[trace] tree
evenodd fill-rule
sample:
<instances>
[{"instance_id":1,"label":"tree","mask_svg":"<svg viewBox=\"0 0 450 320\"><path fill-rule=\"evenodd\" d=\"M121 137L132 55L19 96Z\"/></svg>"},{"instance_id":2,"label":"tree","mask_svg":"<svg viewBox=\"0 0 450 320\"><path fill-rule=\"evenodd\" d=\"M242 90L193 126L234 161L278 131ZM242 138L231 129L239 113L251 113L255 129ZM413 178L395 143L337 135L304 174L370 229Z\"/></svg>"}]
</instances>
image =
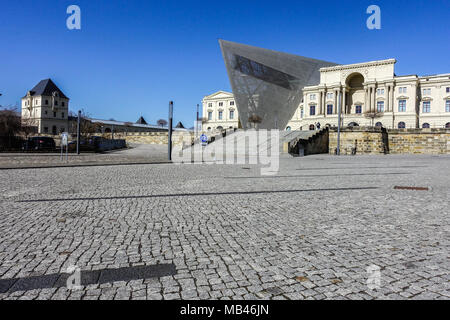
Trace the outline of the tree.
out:
<instances>
[{"instance_id":1,"label":"tree","mask_svg":"<svg viewBox=\"0 0 450 320\"><path fill-rule=\"evenodd\" d=\"M368 112L364 114L364 117L369 118L367 119L371 119L371 124L372 128L374 126L374 122L376 118L379 118L383 116L383 113L381 112Z\"/></svg>"},{"instance_id":2,"label":"tree","mask_svg":"<svg viewBox=\"0 0 450 320\"><path fill-rule=\"evenodd\" d=\"M253 125L256 130L257 125L262 122L262 118L255 114L251 115L248 119L248 122L253 124Z\"/></svg>"},{"instance_id":3,"label":"tree","mask_svg":"<svg viewBox=\"0 0 450 320\"><path fill-rule=\"evenodd\" d=\"M167 126L168 122L164 119L159 119L157 122L158 125L162 127Z\"/></svg>"},{"instance_id":4,"label":"tree","mask_svg":"<svg viewBox=\"0 0 450 320\"><path fill-rule=\"evenodd\" d=\"M10 150L20 146L20 139L17 137L20 133L22 128L20 115L15 107L0 107L0 150Z\"/></svg>"}]
</instances>

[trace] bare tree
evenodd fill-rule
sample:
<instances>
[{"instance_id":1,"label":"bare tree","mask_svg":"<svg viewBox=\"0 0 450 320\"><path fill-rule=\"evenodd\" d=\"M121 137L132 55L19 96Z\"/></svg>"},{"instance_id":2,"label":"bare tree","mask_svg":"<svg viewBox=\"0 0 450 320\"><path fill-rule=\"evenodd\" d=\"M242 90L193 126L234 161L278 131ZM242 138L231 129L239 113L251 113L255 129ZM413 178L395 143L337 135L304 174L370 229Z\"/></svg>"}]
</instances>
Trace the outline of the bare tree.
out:
<instances>
[{"instance_id":1,"label":"bare tree","mask_svg":"<svg viewBox=\"0 0 450 320\"><path fill-rule=\"evenodd\" d=\"M258 124L262 122L262 118L255 114L251 115L248 119L248 122L253 124L254 128L256 129Z\"/></svg>"},{"instance_id":2,"label":"bare tree","mask_svg":"<svg viewBox=\"0 0 450 320\"><path fill-rule=\"evenodd\" d=\"M157 122L158 125L162 127L167 126L168 123L167 120L163 119L159 119Z\"/></svg>"},{"instance_id":3,"label":"bare tree","mask_svg":"<svg viewBox=\"0 0 450 320\"><path fill-rule=\"evenodd\" d=\"M365 113L364 116L365 117L369 119L371 119L371 125L373 128L374 124L374 120L377 118L379 118L383 116L383 113L381 112L367 112L369 113Z\"/></svg>"},{"instance_id":4,"label":"bare tree","mask_svg":"<svg viewBox=\"0 0 450 320\"><path fill-rule=\"evenodd\" d=\"M18 140L17 136L20 134L21 128L21 121L19 113L17 112L17 108L13 107L0 107L0 150L8 150L13 148Z\"/></svg>"}]
</instances>

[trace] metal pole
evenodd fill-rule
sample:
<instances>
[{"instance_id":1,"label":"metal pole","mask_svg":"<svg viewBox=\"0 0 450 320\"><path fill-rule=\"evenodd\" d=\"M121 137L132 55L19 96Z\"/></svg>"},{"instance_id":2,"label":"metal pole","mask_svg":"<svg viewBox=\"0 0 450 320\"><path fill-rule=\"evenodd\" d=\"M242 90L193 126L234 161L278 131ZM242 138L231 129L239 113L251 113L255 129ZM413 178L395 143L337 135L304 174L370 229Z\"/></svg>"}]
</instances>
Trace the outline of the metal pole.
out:
<instances>
[{"instance_id":1,"label":"metal pole","mask_svg":"<svg viewBox=\"0 0 450 320\"><path fill-rule=\"evenodd\" d=\"M81 154L80 153L80 131L81 115L81 110L78 111L77 126L77 145L76 143L77 155Z\"/></svg>"},{"instance_id":2,"label":"metal pole","mask_svg":"<svg viewBox=\"0 0 450 320\"><path fill-rule=\"evenodd\" d=\"M337 149L336 154L339 155L340 155L340 140L341 122L341 92L339 92L338 115L338 124L337 141Z\"/></svg>"},{"instance_id":3,"label":"metal pole","mask_svg":"<svg viewBox=\"0 0 450 320\"><path fill-rule=\"evenodd\" d=\"M198 125L199 119L199 104L197 104L196 119L195 127L195 131L196 137L194 138L198 138L199 132L199 123Z\"/></svg>"},{"instance_id":4,"label":"metal pole","mask_svg":"<svg viewBox=\"0 0 450 320\"><path fill-rule=\"evenodd\" d=\"M170 162L172 158L171 154L172 148L172 130L173 112L173 101L170 101L169 104L169 108L168 127L168 159Z\"/></svg>"}]
</instances>

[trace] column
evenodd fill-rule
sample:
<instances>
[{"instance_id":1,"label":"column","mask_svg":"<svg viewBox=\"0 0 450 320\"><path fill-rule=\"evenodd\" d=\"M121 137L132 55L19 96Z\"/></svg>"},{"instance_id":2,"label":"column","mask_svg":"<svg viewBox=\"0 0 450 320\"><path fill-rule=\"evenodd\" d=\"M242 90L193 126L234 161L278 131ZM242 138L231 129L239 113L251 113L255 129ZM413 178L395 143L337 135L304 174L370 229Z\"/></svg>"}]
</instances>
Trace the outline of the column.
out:
<instances>
[{"instance_id":1,"label":"column","mask_svg":"<svg viewBox=\"0 0 450 320\"><path fill-rule=\"evenodd\" d=\"M343 100L342 105L343 114L346 114L346 88L343 88L342 97L343 97L342 100Z\"/></svg>"},{"instance_id":2,"label":"column","mask_svg":"<svg viewBox=\"0 0 450 320\"><path fill-rule=\"evenodd\" d=\"M372 103L371 101L372 108L372 112L375 113L376 111L376 101L375 97L376 91L374 85L372 88L371 97Z\"/></svg>"},{"instance_id":3,"label":"column","mask_svg":"<svg viewBox=\"0 0 450 320\"><path fill-rule=\"evenodd\" d=\"M335 89L334 92L334 104L333 109L334 107L333 114L337 114L338 102L338 90Z\"/></svg>"},{"instance_id":4,"label":"column","mask_svg":"<svg viewBox=\"0 0 450 320\"><path fill-rule=\"evenodd\" d=\"M385 101L386 101L385 111L388 112L390 111L390 97L389 99L390 93L390 88L389 84L386 88L386 92L385 97L386 97Z\"/></svg>"},{"instance_id":5,"label":"column","mask_svg":"<svg viewBox=\"0 0 450 320\"><path fill-rule=\"evenodd\" d=\"M363 113L367 113L368 111L368 106L369 108L368 101L368 89L367 86L364 90L365 92L364 103L364 107L362 111Z\"/></svg>"},{"instance_id":6,"label":"column","mask_svg":"<svg viewBox=\"0 0 450 320\"><path fill-rule=\"evenodd\" d=\"M317 115L323 114L322 113L322 91L319 91L318 98L318 106Z\"/></svg>"},{"instance_id":7,"label":"column","mask_svg":"<svg viewBox=\"0 0 450 320\"><path fill-rule=\"evenodd\" d=\"M326 91L323 92L322 100L323 110L322 109L324 117L326 117L326 112L327 114L326 110L327 106L326 108Z\"/></svg>"},{"instance_id":8,"label":"column","mask_svg":"<svg viewBox=\"0 0 450 320\"><path fill-rule=\"evenodd\" d=\"M394 95L395 89L394 85L392 85L392 89L390 95L391 93L391 111L394 112L395 106Z\"/></svg>"}]
</instances>

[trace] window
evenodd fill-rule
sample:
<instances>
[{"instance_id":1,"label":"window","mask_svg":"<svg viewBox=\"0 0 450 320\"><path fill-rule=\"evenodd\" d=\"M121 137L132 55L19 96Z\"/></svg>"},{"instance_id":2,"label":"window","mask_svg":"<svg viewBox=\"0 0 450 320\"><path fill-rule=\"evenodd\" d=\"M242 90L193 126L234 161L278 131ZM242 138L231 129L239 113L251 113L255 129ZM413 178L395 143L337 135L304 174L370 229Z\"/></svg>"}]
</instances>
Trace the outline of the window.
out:
<instances>
[{"instance_id":1,"label":"window","mask_svg":"<svg viewBox=\"0 0 450 320\"><path fill-rule=\"evenodd\" d=\"M212 108L213 104L212 103L208 103L208 107Z\"/></svg>"},{"instance_id":2,"label":"window","mask_svg":"<svg viewBox=\"0 0 450 320\"><path fill-rule=\"evenodd\" d=\"M445 108L446 112L450 112L450 100L446 100L446 110Z\"/></svg>"},{"instance_id":3,"label":"window","mask_svg":"<svg viewBox=\"0 0 450 320\"><path fill-rule=\"evenodd\" d=\"M377 95L384 95L385 91L385 89L377 89Z\"/></svg>"},{"instance_id":4,"label":"window","mask_svg":"<svg viewBox=\"0 0 450 320\"><path fill-rule=\"evenodd\" d=\"M380 122L378 122L374 125L377 127L382 127L382 123Z\"/></svg>"},{"instance_id":5,"label":"window","mask_svg":"<svg viewBox=\"0 0 450 320\"><path fill-rule=\"evenodd\" d=\"M309 130L315 130L315 126L316 125L312 124L309 126Z\"/></svg>"},{"instance_id":6,"label":"window","mask_svg":"<svg viewBox=\"0 0 450 320\"><path fill-rule=\"evenodd\" d=\"M399 89L399 93L402 94L402 93L405 94L407 93L407 87L400 87Z\"/></svg>"},{"instance_id":7,"label":"window","mask_svg":"<svg viewBox=\"0 0 450 320\"><path fill-rule=\"evenodd\" d=\"M310 100L315 100L316 99L316 95L314 94L310 94Z\"/></svg>"},{"instance_id":8,"label":"window","mask_svg":"<svg viewBox=\"0 0 450 320\"><path fill-rule=\"evenodd\" d=\"M62 118L64 118L64 112L62 112Z\"/></svg>"},{"instance_id":9,"label":"window","mask_svg":"<svg viewBox=\"0 0 450 320\"><path fill-rule=\"evenodd\" d=\"M48 100L45 100L45 105L48 105Z\"/></svg>"},{"instance_id":10,"label":"window","mask_svg":"<svg viewBox=\"0 0 450 320\"><path fill-rule=\"evenodd\" d=\"M61 103L63 107L65 106L65 102L63 102Z\"/></svg>"},{"instance_id":11,"label":"window","mask_svg":"<svg viewBox=\"0 0 450 320\"><path fill-rule=\"evenodd\" d=\"M447 87L446 89L446 93L450 93L450 87Z\"/></svg>"},{"instance_id":12,"label":"window","mask_svg":"<svg viewBox=\"0 0 450 320\"><path fill-rule=\"evenodd\" d=\"M404 129L406 126L405 122L399 122L398 125L399 130L400 129Z\"/></svg>"},{"instance_id":13,"label":"window","mask_svg":"<svg viewBox=\"0 0 450 320\"><path fill-rule=\"evenodd\" d=\"M430 124L428 123L423 123L422 128L430 128Z\"/></svg>"},{"instance_id":14,"label":"window","mask_svg":"<svg viewBox=\"0 0 450 320\"><path fill-rule=\"evenodd\" d=\"M223 106L223 102L219 102L219 107L222 107Z\"/></svg>"},{"instance_id":15,"label":"window","mask_svg":"<svg viewBox=\"0 0 450 320\"><path fill-rule=\"evenodd\" d=\"M355 113L357 114L361 114L362 112L362 106L361 105L357 105L356 107L355 105Z\"/></svg>"},{"instance_id":16,"label":"window","mask_svg":"<svg viewBox=\"0 0 450 320\"><path fill-rule=\"evenodd\" d=\"M448 122L447 124L446 122L445 128L450 129L450 122Z\"/></svg>"},{"instance_id":17,"label":"window","mask_svg":"<svg viewBox=\"0 0 450 320\"><path fill-rule=\"evenodd\" d=\"M399 103L398 112L406 112L406 100L399 100Z\"/></svg>"},{"instance_id":18,"label":"window","mask_svg":"<svg viewBox=\"0 0 450 320\"><path fill-rule=\"evenodd\" d=\"M221 120L223 119L223 111L219 111L218 115L218 119Z\"/></svg>"},{"instance_id":19,"label":"window","mask_svg":"<svg viewBox=\"0 0 450 320\"><path fill-rule=\"evenodd\" d=\"M382 113L380 112L384 112L384 101L378 101L377 104L377 112Z\"/></svg>"},{"instance_id":20,"label":"window","mask_svg":"<svg viewBox=\"0 0 450 320\"><path fill-rule=\"evenodd\" d=\"M327 114L332 114L333 112L333 105L327 105Z\"/></svg>"},{"instance_id":21,"label":"window","mask_svg":"<svg viewBox=\"0 0 450 320\"><path fill-rule=\"evenodd\" d=\"M310 115L315 115L315 105L311 105L313 106L310 106Z\"/></svg>"},{"instance_id":22,"label":"window","mask_svg":"<svg viewBox=\"0 0 450 320\"><path fill-rule=\"evenodd\" d=\"M57 106L58 105L58 101L55 100L55 106Z\"/></svg>"},{"instance_id":23,"label":"window","mask_svg":"<svg viewBox=\"0 0 450 320\"><path fill-rule=\"evenodd\" d=\"M423 108L422 112L425 113L430 113L430 101L424 101L423 104Z\"/></svg>"},{"instance_id":24,"label":"window","mask_svg":"<svg viewBox=\"0 0 450 320\"><path fill-rule=\"evenodd\" d=\"M46 111L45 109L44 114L47 115L48 113L47 109Z\"/></svg>"},{"instance_id":25,"label":"window","mask_svg":"<svg viewBox=\"0 0 450 320\"><path fill-rule=\"evenodd\" d=\"M56 118L57 117L57 113L55 112L53 112L53 116Z\"/></svg>"},{"instance_id":26,"label":"window","mask_svg":"<svg viewBox=\"0 0 450 320\"><path fill-rule=\"evenodd\" d=\"M208 120L212 120L212 112L208 112Z\"/></svg>"},{"instance_id":27,"label":"window","mask_svg":"<svg viewBox=\"0 0 450 320\"><path fill-rule=\"evenodd\" d=\"M333 93L327 93L327 99L332 99L333 97Z\"/></svg>"},{"instance_id":28,"label":"window","mask_svg":"<svg viewBox=\"0 0 450 320\"><path fill-rule=\"evenodd\" d=\"M232 100L230 103L230 106L234 106L235 104L234 100L233 102Z\"/></svg>"},{"instance_id":29,"label":"window","mask_svg":"<svg viewBox=\"0 0 450 320\"><path fill-rule=\"evenodd\" d=\"M60 130L61 134L63 132L65 132L65 128L63 127L61 127L61 132Z\"/></svg>"},{"instance_id":30,"label":"window","mask_svg":"<svg viewBox=\"0 0 450 320\"><path fill-rule=\"evenodd\" d=\"M286 126L286 131L291 131L291 127L289 125L287 128Z\"/></svg>"},{"instance_id":31,"label":"window","mask_svg":"<svg viewBox=\"0 0 450 320\"><path fill-rule=\"evenodd\" d=\"M44 133L48 133L48 127L44 127Z\"/></svg>"},{"instance_id":32,"label":"window","mask_svg":"<svg viewBox=\"0 0 450 320\"><path fill-rule=\"evenodd\" d=\"M230 110L229 114L229 118L232 119L234 119L234 110Z\"/></svg>"},{"instance_id":33,"label":"window","mask_svg":"<svg viewBox=\"0 0 450 320\"><path fill-rule=\"evenodd\" d=\"M427 89L423 89L423 95L431 95L431 88L425 88Z\"/></svg>"},{"instance_id":34,"label":"window","mask_svg":"<svg viewBox=\"0 0 450 320\"><path fill-rule=\"evenodd\" d=\"M302 107L300 110L300 117L303 118L304 116L304 110Z\"/></svg>"}]
</instances>

